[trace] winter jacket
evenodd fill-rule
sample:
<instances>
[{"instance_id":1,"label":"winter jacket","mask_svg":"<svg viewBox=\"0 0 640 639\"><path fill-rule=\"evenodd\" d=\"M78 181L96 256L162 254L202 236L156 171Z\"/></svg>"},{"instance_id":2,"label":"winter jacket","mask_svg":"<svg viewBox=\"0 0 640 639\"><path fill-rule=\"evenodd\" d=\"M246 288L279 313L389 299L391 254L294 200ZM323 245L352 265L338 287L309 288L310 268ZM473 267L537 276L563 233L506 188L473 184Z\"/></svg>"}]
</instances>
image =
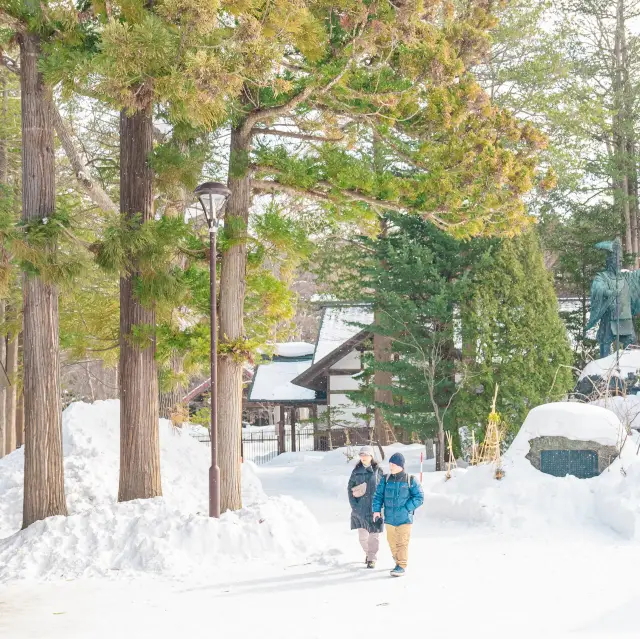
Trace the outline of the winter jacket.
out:
<instances>
[{"instance_id":1,"label":"winter jacket","mask_svg":"<svg viewBox=\"0 0 640 639\"><path fill-rule=\"evenodd\" d=\"M424 503L424 495L422 487L415 478L411 478L409 483L409 476L404 471L395 475L383 476L377 488L373 501L373 512L380 512L384 509L383 515L386 524L397 526L413 523L413 512Z\"/></svg>"},{"instance_id":2,"label":"winter jacket","mask_svg":"<svg viewBox=\"0 0 640 639\"><path fill-rule=\"evenodd\" d=\"M381 469L377 465L364 466L360 461L353 470L348 483L348 496L352 511L351 516L351 529L358 529L362 528L366 529L370 532L380 532L374 526L372 505L373 497L379 482L383 477ZM365 482L367 486L365 494L359 498L353 497L352 488Z\"/></svg>"}]
</instances>

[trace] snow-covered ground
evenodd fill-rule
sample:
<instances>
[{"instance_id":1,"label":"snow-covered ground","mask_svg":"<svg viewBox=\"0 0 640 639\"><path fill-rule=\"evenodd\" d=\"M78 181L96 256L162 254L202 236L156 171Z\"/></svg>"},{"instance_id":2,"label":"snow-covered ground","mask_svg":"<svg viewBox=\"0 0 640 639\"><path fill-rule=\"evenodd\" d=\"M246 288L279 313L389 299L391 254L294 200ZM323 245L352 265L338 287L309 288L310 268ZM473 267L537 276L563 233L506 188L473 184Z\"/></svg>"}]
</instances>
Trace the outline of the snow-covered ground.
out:
<instances>
[{"instance_id":1,"label":"snow-covered ground","mask_svg":"<svg viewBox=\"0 0 640 639\"><path fill-rule=\"evenodd\" d=\"M407 577L397 581L388 577L391 559L384 543L377 570L365 570L356 535L350 531L346 482L355 460L347 460L344 451L289 453L260 468L245 463L245 510L213 522L199 513L205 509L208 449L184 432L174 432L166 422L161 426L164 499L115 505L117 482L117 403L70 406L64 417L66 483L72 517L51 519L18 533L22 455L19 451L0 461L0 535L14 535L0 542L0 637L10 639L106 639L244 636L348 639L358 633L384 636L565 637L638 637L640 550L640 470L635 439L627 439L621 457L602 476L588 480L546 477L531 468L518 446L504 459L505 478L496 482L489 467L454 470L450 481L441 473L424 473L426 501L415 522ZM421 446L399 447L407 458L410 472L418 474ZM592 437L618 438L616 422L606 420L601 434L591 432ZM523 439L544 433L544 415L524 430Z\"/></svg>"}]
</instances>

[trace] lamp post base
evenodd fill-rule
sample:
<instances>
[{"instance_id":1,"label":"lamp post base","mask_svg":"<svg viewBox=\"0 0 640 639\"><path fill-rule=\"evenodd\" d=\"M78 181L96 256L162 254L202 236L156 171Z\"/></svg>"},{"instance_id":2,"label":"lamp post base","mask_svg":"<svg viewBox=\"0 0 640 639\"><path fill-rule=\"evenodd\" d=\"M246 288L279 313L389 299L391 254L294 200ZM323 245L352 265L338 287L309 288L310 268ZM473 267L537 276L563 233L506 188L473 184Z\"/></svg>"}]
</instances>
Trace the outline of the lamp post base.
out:
<instances>
[{"instance_id":1,"label":"lamp post base","mask_svg":"<svg viewBox=\"0 0 640 639\"><path fill-rule=\"evenodd\" d=\"M219 466L211 466L209 470L209 517L220 518L220 471Z\"/></svg>"}]
</instances>

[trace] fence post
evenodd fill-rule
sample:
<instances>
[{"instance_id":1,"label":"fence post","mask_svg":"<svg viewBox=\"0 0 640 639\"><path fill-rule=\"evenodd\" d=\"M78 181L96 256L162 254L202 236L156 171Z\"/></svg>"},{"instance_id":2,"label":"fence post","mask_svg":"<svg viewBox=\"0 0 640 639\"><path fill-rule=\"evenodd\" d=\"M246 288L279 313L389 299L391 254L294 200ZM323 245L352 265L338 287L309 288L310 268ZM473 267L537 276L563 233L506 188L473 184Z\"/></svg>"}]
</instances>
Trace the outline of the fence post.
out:
<instances>
[{"instance_id":1,"label":"fence post","mask_svg":"<svg viewBox=\"0 0 640 639\"><path fill-rule=\"evenodd\" d=\"M295 406L291 406L290 412L291 420L291 451L295 453L297 449L296 442L296 428L297 410Z\"/></svg>"},{"instance_id":2,"label":"fence post","mask_svg":"<svg viewBox=\"0 0 640 639\"><path fill-rule=\"evenodd\" d=\"M313 450L316 451L320 450L319 446L318 435L318 406L314 404L311 408L311 413L313 421Z\"/></svg>"},{"instance_id":3,"label":"fence post","mask_svg":"<svg viewBox=\"0 0 640 639\"><path fill-rule=\"evenodd\" d=\"M285 410L283 405L280 405L279 408L278 436L278 454L282 454L286 452L285 443Z\"/></svg>"}]
</instances>

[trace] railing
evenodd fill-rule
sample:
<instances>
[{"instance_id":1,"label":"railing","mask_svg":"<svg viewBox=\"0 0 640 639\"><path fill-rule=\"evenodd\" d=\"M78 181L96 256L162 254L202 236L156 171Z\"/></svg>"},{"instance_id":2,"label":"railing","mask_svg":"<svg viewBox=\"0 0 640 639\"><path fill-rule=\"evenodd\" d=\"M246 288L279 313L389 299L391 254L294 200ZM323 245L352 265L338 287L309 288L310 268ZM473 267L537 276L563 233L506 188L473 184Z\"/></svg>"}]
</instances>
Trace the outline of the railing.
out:
<instances>
[{"instance_id":1,"label":"railing","mask_svg":"<svg viewBox=\"0 0 640 639\"><path fill-rule=\"evenodd\" d=\"M350 444L356 446L370 444L370 431L366 429L352 429L332 428L330 437L328 429L315 429L312 425L296 426L294 439L292 436L290 424L285 426L284 441L280 442L278 427L273 425L262 427L247 427L242 429L241 451L243 459L249 460L257 464L264 464L272 460L282 453L293 452L325 451ZM208 431L193 436L199 441L208 445L210 441Z\"/></svg>"}]
</instances>

